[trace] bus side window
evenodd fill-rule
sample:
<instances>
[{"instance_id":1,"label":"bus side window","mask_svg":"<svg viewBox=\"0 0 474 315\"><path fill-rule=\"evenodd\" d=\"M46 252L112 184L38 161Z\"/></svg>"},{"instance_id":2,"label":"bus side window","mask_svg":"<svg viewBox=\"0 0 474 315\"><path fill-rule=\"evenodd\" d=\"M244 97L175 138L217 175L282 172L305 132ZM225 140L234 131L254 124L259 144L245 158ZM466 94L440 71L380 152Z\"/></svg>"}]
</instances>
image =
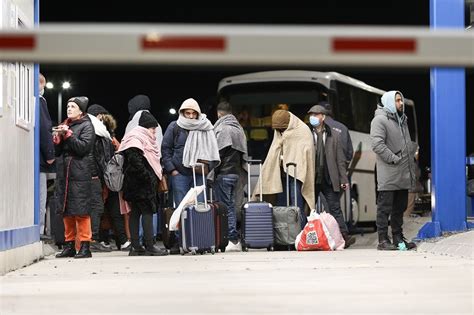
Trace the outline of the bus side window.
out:
<instances>
[{"instance_id":1,"label":"bus side window","mask_svg":"<svg viewBox=\"0 0 474 315\"><path fill-rule=\"evenodd\" d=\"M354 127L352 110L351 89L349 85L339 82L336 83L336 88L338 96L338 106L336 107L337 111L334 113L335 117L334 118L344 124L349 129L354 130Z\"/></svg>"},{"instance_id":2,"label":"bus side window","mask_svg":"<svg viewBox=\"0 0 474 315\"><path fill-rule=\"evenodd\" d=\"M361 89L355 88L355 86L352 90L352 109L354 120L354 130L359 132L370 133L370 124L373 117L377 102L377 97L376 95Z\"/></svg>"}]
</instances>

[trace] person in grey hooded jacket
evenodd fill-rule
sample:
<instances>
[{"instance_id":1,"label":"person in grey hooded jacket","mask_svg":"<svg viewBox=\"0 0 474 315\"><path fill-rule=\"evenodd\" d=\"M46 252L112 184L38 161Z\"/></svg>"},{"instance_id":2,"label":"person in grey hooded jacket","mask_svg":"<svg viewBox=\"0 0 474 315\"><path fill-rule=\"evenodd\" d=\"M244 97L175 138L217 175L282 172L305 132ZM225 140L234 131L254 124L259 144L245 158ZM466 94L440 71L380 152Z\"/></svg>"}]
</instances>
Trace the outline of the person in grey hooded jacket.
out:
<instances>
[{"instance_id":1,"label":"person in grey hooded jacket","mask_svg":"<svg viewBox=\"0 0 474 315\"><path fill-rule=\"evenodd\" d=\"M412 249L416 247L415 243L407 242L403 235L403 213L407 206L408 190L415 184L412 146L407 121L407 117L404 112L404 99L402 93L398 91L390 91L383 94L381 101L383 106L378 106L371 124L370 134L372 142L372 149L376 155L377 181L378 196L377 201L377 216L376 220L379 242L377 249L381 250ZM393 243L391 243L388 234L388 226L389 216L392 230Z\"/></svg>"}]
</instances>

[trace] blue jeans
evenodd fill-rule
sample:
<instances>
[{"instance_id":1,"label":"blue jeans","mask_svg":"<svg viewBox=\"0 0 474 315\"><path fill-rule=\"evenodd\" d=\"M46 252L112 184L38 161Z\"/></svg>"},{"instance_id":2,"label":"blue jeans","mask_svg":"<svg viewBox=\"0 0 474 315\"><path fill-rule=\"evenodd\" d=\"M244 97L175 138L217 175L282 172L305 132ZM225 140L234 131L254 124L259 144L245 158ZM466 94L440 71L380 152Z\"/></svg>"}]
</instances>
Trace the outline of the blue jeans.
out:
<instances>
[{"instance_id":1,"label":"blue jeans","mask_svg":"<svg viewBox=\"0 0 474 315\"><path fill-rule=\"evenodd\" d=\"M239 177L238 175L234 174L229 174L227 175L218 175L214 186L214 190L216 195L216 200L220 201L226 205L228 210L228 232L229 240L234 241L238 241L237 223L235 203L235 190Z\"/></svg>"},{"instance_id":2,"label":"blue jeans","mask_svg":"<svg viewBox=\"0 0 474 315\"><path fill-rule=\"evenodd\" d=\"M172 184L173 197L175 208L178 207L181 202L190 189L194 186L194 180L192 175L189 176L178 174L174 176L170 176ZM202 174L196 174L196 185L199 186L203 184ZM204 202L204 192L198 196L198 202ZM180 235L179 231L175 231L175 236L179 239Z\"/></svg>"},{"instance_id":3,"label":"blue jeans","mask_svg":"<svg viewBox=\"0 0 474 315\"><path fill-rule=\"evenodd\" d=\"M178 174L175 176L170 176L172 182L173 198L176 208L181 202L185 196L188 192L194 185L193 176L187 176ZM198 186L202 185L203 183L202 179L202 175L196 173L196 181ZM198 202L204 202L204 193L198 196Z\"/></svg>"},{"instance_id":4,"label":"blue jeans","mask_svg":"<svg viewBox=\"0 0 474 315\"><path fill-rule=\"evenodd\" d=\"M297 180L296 199L298 208L299 207L302 220L301 221L301 226L303 230L307 222L307 218L303 208L305 203L301 192L302 184L299 180ZM287 206L286 179L286 174L283 173L284 177L282 179L283 192L278 194L277 195L277 206ZM290 176L289 180L290 200L290 206L294 206L294 178Z\"/></svg>"}]
</instances>

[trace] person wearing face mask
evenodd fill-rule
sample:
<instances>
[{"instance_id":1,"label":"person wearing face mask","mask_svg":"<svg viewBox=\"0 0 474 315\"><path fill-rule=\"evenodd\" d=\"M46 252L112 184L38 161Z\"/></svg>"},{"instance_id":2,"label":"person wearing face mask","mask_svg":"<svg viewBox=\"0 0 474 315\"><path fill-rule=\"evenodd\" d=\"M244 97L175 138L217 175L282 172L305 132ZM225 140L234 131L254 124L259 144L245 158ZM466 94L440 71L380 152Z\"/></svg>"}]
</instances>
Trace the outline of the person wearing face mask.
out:
<instances>
[{"instance_id":1,"label":"person wearing face mask","mask_svg":"<svg viewBox=\"0 0 474 315\"><path fill-rule=\"evenodd\" d=\"M372 142L372 149L376 155L377 183L377 213L376 222L379 241L377 249L382 250L412 249L417 248L415 244L406 240L403 234L403 214L408 204L408 190L414 188L416 181L415 174L414 155L406 116L404 112L404 99L402 93L398 91L390 91L383 94L381 100L382 106L378 106L371 124L370 134ZM393 243L388 238L388 222L390 220Z\"/></svg>"},{"instance_id":2,"label":"person wearing face mask","mask_svg":"<svg viewBox=\"0 0 474 315\"><path fill-rule=\"evenodd\" d=\"M39 77L39 86L40 94L39 98L40 104L40 178L40 235L45 235L45 219L47 208L46 209L47 197L47 183L48 175L55 172L53 162L54 164L54 145L52 139L52 121L48 109L46 100L43 96L46 83L45 77L40 72Z\"/></svg>"},{"instance_id":3,"label":"person wearing face mask","mask_svg":"<svg viewBox=\"0 0 474 315\"><path fill-rule=\"evenodd\" d=\"M158 209L158 181L162 179L162 168L160 162L161 153L156 138L156 128L159 126L157 120L148 112L143 112L139 120L138 125L127 133L122 140L118 152L123 152L124 158L124 165L123 198L131 205L130 221L131 247L129 254L131 256L163 256L169 254L166 250L158 248L154 246L153 220L153 213ZM139 235L139 226L141 216L142 218L144 241L144 247L140 244Z\"/></svg>"},{"instance_id":4,"label":"person wearing face mask","mask_svg":"<svg viewBox=\"0 0 474 315\"><path fill-rule=\"evenodd\" d=\"M260 181L262 181L262 189L264 195L268 195L277 194L277 204L282 205L287 205L286 190L286 173L289 172L290 178L290 199L292 203L294 199L294 168L287 168L287 163L295 163L297 166L296 178L297 182L297 204L301 212L302 217L301 226L303 229L306 224L305 202L310 210L315 208L314 181L314 147L311 132L307 125L297 117L287 110L276 110L272 116L272 129L274 129L274 137L266 158L262 166L262 171L252 194L253 200L256 200L260 192Z\"/></svg>"},{"instance_id":5,"label":"person wearing face mask","mask_svg":"<svg viewBox=\"0 0 474 315\"><path fill-rule=\"evenodd\" d=\"M61 253L57 254L56 258L64 258L68 257L81 258L93 257L90 250L90 243L92 235L91 226L91 205L90 200L92 185L92 171L91 166L94 162L92 154L95 141L95 134L93 125L86 111L88 103L88 98L84 96L70 98L67 103L67 119L54 129L53 136L57 166L56 195L58 202L58 210L63 216L65 231L65 238L66 244ZM80 250L76 254L75 243L76 237L80 242Z\"/></svg>"},{"instance_id":6,"label":"person wearing face mask","mask_svg":"<svg viewBox=\"0 0 474 315\"><path fill-rule=\"evenodd\" d=\"M315 197L322 193L326 199L329 207L329 212L337 221L342 235L345 241L345 249L355 243L355 237L349 235L348 229L345 223L340 204L340 197L341 191L349 188L349 182L347 176L347 168L346 159L343 152L340 133L333 130L325 122L327 111L322 105L315 105L308 110L310 124L312 129L316 154L315 161Z\"/></svg>"}]
</instances>

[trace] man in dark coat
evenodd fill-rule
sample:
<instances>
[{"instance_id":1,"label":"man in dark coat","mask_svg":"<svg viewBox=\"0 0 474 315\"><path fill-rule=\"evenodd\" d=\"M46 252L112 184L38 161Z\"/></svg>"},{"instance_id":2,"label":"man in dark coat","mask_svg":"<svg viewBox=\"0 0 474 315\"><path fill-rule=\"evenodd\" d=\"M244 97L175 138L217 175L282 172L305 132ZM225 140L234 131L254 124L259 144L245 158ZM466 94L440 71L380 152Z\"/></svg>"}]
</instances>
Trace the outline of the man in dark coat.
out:
<instances>
[{"instance_id":1,"label":"man in dark coat","mask_svg":"<svg viewBox=\"0 0 474 315\"><path fill-rule=\"evenodd\" d=\"M52 139L52 123L46 100L43 96L46 80L44 76L40 73L39 78L39 85L40 94L39 98L40 104L40 233L41 235L45 234L45 221L47 197L47 178L49 173L54 173L55 171L53 166L54 160L54 145Z\"/></svg>"},{"instance_id":2,"label":"man in dark coat","mask_svg":"<svg viewBox=\"0 0 474 315\"><path fill-rule=\"evenodd\" d=\"M347 165L348 167L353 155L353 146L350 134L348 128L342 123L334 119L331 105L328 102L324 101L319 103L319 105L322 105L326 110L325 114L326 116L324 123L330 127L333 130L340 133L340 137L343 151L346 159Z\"/></svg>"},{"instance_id":3,"label":"man in dark coat","mask_svg":"<svg viewBox=\"0 0 474 315\"><path fill-rule=\"evenodd\" d=\"M340 194L341 190L349 189L349 182L347 176L347 168L346 159L343 152L340 138L340 134L325 124L326 114L326 109L320 105L314 105L308 112L315 142L316 152L316 163L315 167L316 171L315 186L315 196L319 196L320 191L324 196L328 202L329 212L337 221L342 235L346 243L346 248L354 244L355 238L349 234L348 229L345 223L340 204Z\"/></svg>"},{"instance_id":4,"label":"man in dark coat","mask_svg":"<svg viewBox=\"0 0 474 315\"><path fill-rule=\"evenodd\" d=\"M56 255L57 258L71 257L80 258L91 257L90 246L91 236L90 201L92 177L91 165L94 163L92 153L95 140L94 128L86 112L88 101L87 96L69 98L67 106L67 119L53 131L53 141L55 145L57 168L57 180L56 193L59 203L58 211L63 214L65 229L65 238L66 244L62 252ZM76 255L75 242L77 237L82 244L79 251Z\"/></svg>"}]
</instances>

